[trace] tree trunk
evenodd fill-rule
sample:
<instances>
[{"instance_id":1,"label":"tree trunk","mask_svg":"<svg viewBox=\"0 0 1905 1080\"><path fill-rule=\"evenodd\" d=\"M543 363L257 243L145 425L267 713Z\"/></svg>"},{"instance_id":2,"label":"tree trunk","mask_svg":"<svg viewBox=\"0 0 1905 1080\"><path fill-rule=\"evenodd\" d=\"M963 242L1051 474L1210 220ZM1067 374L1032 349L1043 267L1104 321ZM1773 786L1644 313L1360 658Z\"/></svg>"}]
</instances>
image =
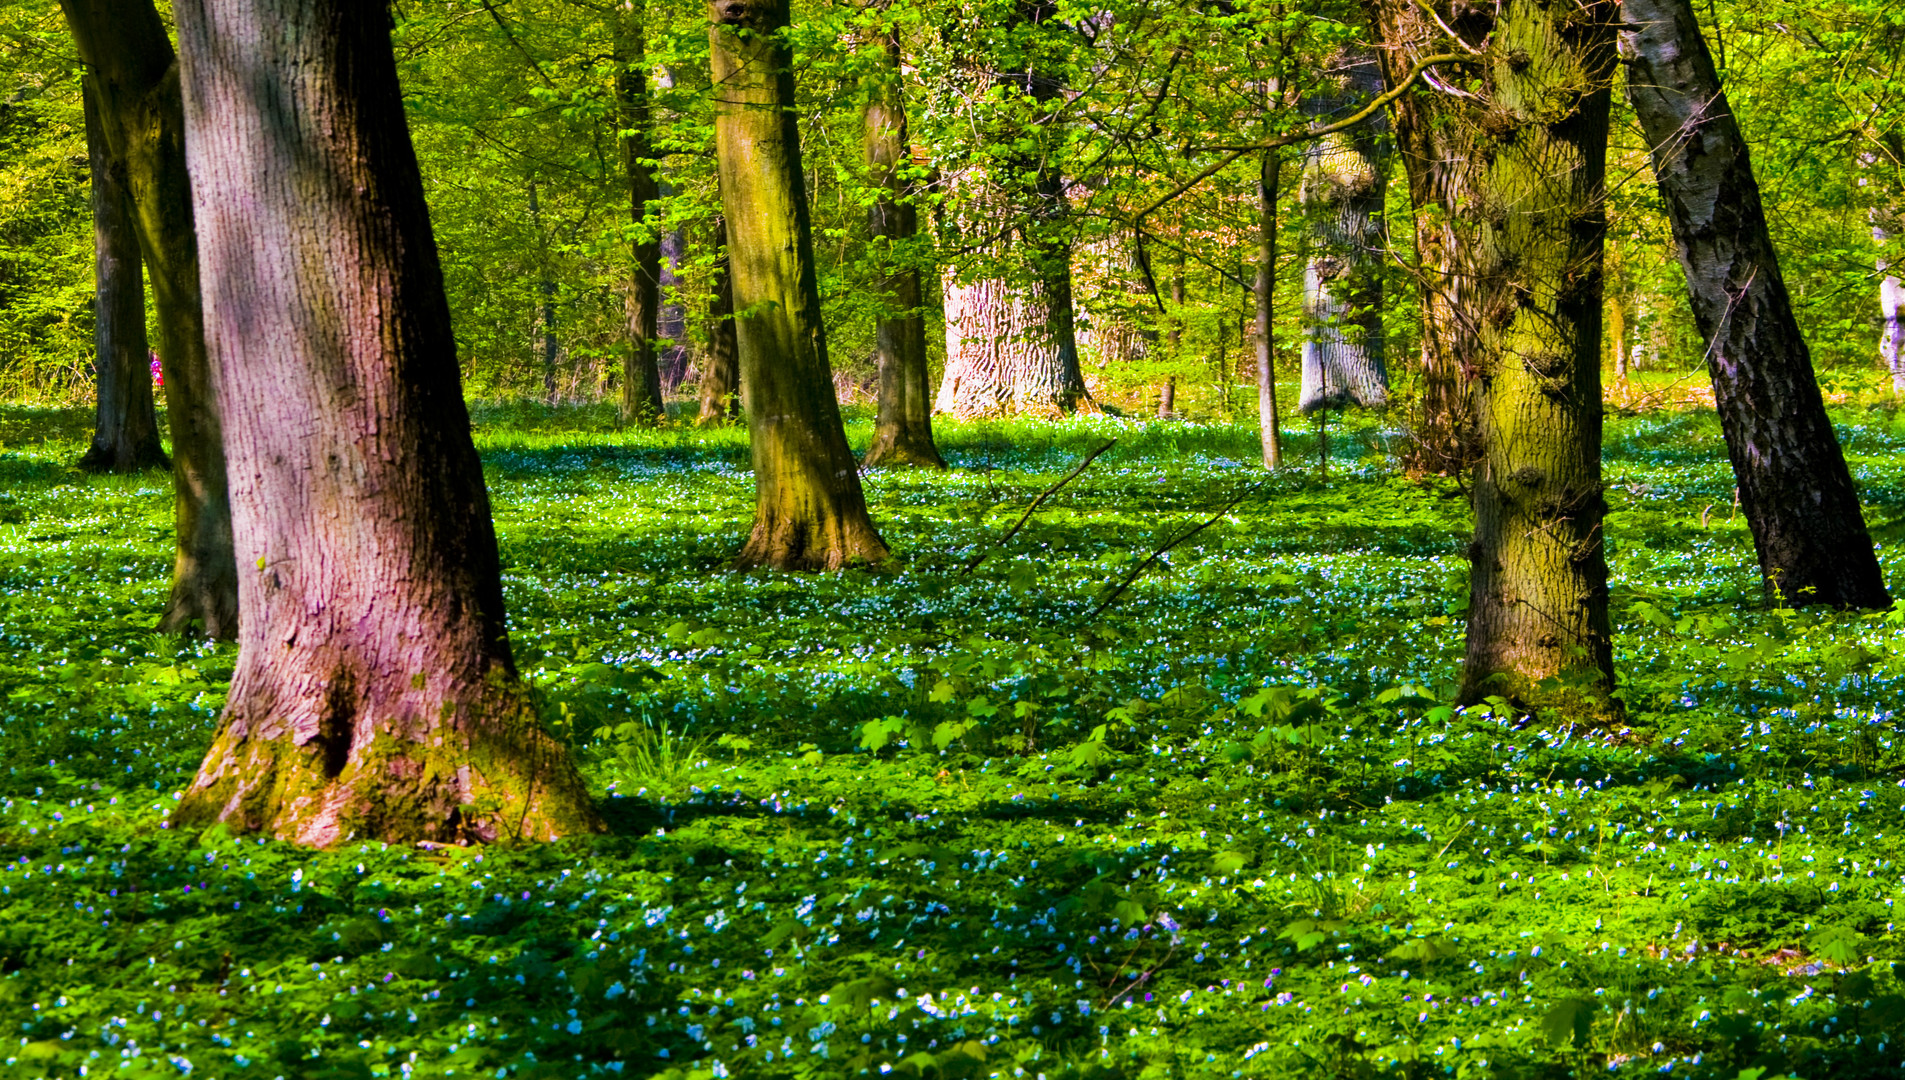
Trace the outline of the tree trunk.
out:
<instances>
[{"instance_id":1,"label":"tree trunk","mask_svg":"<svg viewBox=\"0 0 1905 1080\"><path fill-rule=\"evenodd\" d=\"M1444 94L1415 90L1395 100L1390 109L1397 146L1409 185L1414 214L1417 283L1422 337L1418 361L1420 397L1402 459L1408 472L1454 476L1468 471L1478 455L1468 385L1480 362L1479 329L1466 316L1483 302L1461 270L1461 254L1471 243L1479 221L1471 209L1451 214L1444 208L1460 206L1461 171L1467 164L1475 131L1450 127L1439 120L1449 107ZM1430 12L1411 0L1365 0L1381 47L1376 51L1388 85L1395 86L1420 58L1448 51L1444 32ZM1492 17L1480 6L1464 3L1459 14L1436 5L1471 42L1481 40Z\"/></svg>"},{"instance_id":2,"label":"tree trunk","mask_svg":"<svg viewBox=\"0 0 1905 1080\"><path fill-rule=\"evenodd\" d=\"M1707 344L1707 364L1739 491L1740 505L1751 527L1766 588L1791 604L1824 603L1843 608L1884 608L1891 604L1860 509L1858 496L1823 402L1771 242L1746 143L1726 100L1691 6L1684 0L1624 0L1621 48L1629 63L1628 95L1652 151L1656 177L1670 218L1696 324Z\"/></svg>"},{"instance_id":3,"label":"tree trunk","mask_svg":"<svg viewBox=\"0 0 1905 1080\"><path fill-rule=\"evenodd\" d=\"M633 234L632 257L626 309L628 340L622 383L621 413L622 421L656 425L665 415L656 345L660 287L660 246L651 208L659 193L654 169L645 31L645 4L637 3L622 8L615 17L616 95L620 128L626 133L621 143Z\"/></svg>"},{"instance_id":4,"label":"tree trunk","mask_svg":"<svg viewBox=\"0 0 1905 1080\"><path fill-rule=\"evenodd\" d=\"M1306 146L1300 195L1311 245L1304 276L1304 324L1299 411L1306 415L1317 410L1353 406L1379 409L1388 403L1381 307L1385 241L1384 206L1385 164L1381 134L1367 123L1356 130L1339 133ZM1304 112L1323 121L1360 107L1382 90L1382 74L1371 52L1346 52L1334 58L1331 85L1304 98Z\"/></svg>"},{"instance_id":5,"label":"tree trunk","mask_svg":"<svg viewBox=\"0 0 1905 1080\"><path fill-rule=\"evenodd\" d=\"M528 185L528 206L540 249L537 330L541 340L540 348L545 403L555 405L558 398L558 362L560 354L560 344L557 329L558 286L550 266L548 235L542 224L537 182L532 179Z\"/></svg>"},{"instance_id":6,"label":"tree trunk","mask_svg":"<svg viewBox=\"0 0 1905 1080\"><path fill-rule=\"evenodd\" d=\"M932 438L930 374L927 361L920 271L908 263L916 255L907 249L915 243L919 226L910 184L898 172L910 159L906 110L901 88L901 55L898 31L885 31L867 46L880 52L884 75L862 112L864 149L871 180L881 191L869 211L869 232L876 257L883 260L884 310L875 329L879 377L879 395L874 437L862 461L865 467L916 466L946 468Z\"/></svg>"},{"instance_id":7,"label":"tree trunk","mask_svg":"<svg viewBox=\"0 0 1905 1080\"><path fill-rule=\"evenodd\" d=\"M1185 257L1180 246L1174 258L1171 285L1171 306L1168 317L1167 339L1171 364L1175 365L1181 361L1184 323L1185 285ZM1170 419L1175 416L1176 374L1168 375L1160 390L1158 419Z\"/></svg>"},{"instance_id":8,"label":"tree trunk","mask_svg":"<svg viewBox=\"0 0 1905 1080\"><path fill-rule=\"evenodd\" d=\"M662 297L657 320L657 342L666 341L657 354L657 365L664 397L678 390L685 377L689 361L686 314L681 298L682 281L679 271L684 257L686 242L683 228L672 228L660 235L659 283ZM667 196L669 192L665 184L660 186L662 196Z\"/></svg>"},{"instance_id":9,"label":"tree trunk","mask_svg":"<svg viewBox=\"0 0 1905 1080\"><path fill-rule=\"evenodd\" d=\"M951 184L957 228L980 268L963 274L949 271L943 279L948 356L934 410L964 417L1020 413L1054 416L1094 407L1085 387L1077 353L1070 244L1060 233L1068 210L1063 177L1037 146L1052 135L1035 124L1028 130L995 131L994 144L1017 146L995 161L976 160L954 173ZM1044 72L1028 69L984 76L1038 106L1042 116L1061 91L1061 84ZM1034 37L1057 10L1045 0L1020 0L1009 29Z\"/></svg>"},{"instance_id":10,"label":"tree trunk","mask_svg":"<svg viewBox=\"0 0 1905 1080\"><path fill-rule=\"evenodd\" d=\"M179 0L175 6L182 45L194 204L203 225L208 339L234 473L233 520L242 561L240 650L219 734L173 818L180 825L220 822L315 847L370 838L401 842L552 838L598 829L599 822L564 748L542 731L511 661L489 505L463 402L447 303L381 6L347 0Z\"/></svg>"},{"instance_id":11,"label":"tree trunk","mask_svg":"<svg viewBox=\"0 0 1905 1080\"><path fill-rule=\"evenodd\" d=\"M725 219L717 217L714 228L714 248L717 253L712 275L707 327L708 347L701 368L697 426L712 426L738 418L740 383L739 355L734 314L733 285Z\"/></svg>"},{"instance_id":12,"label":"tree trunk","mask_svg":"<svg viewBox=\"0 0 1905 1080\"><path fill-rule=\"evenodd\" d=\"M1480 100L1438 99L1436 123L1471 150L1458 162L1441 163L1457 201L1438 208L1451 218L1467 214L1465 245L1454 250L1457 277L1474 286L1471 298L1484 304L1454 310L1476 336L1470 396L1480 454L1470 481L1475 519L1462 699L1471 702L1493 695L1599 718L1617 719L1603 538L1601 354L1605 165L1617 5L1607 0L1507 0L1492 27L1493 48L1480 65Z\"/></svg>"},{"instance_id":13,"label":"tree trunk","mask_svg":"<svg viewBox=\"0 0 1905 1080\"><path fill-rule=\"evenodd\" d=\"M1258 187L1259 205L1258 256L1254 288L1256 330L1256 365L1261 447L1264 466L1268 469L1280 469L1282 462L1280 420L1275 383L1273 322L1278 200L1280 196L1281 157L1275 148L1263 151Z\"/></svg>"},{"instance_id":14,"label":"tree trunk","mask_svg":"<svg viewBox=\"0 0 1905 1080\"><path fill-rule=\"evenodd\" d=\"M1894 253L1887 248L1898 232L1891 214L1874 221L1872 228L1874 242L1878 250L1876 268L1879 278L1880 334L1879 349L1881 365L1890 374L1894 396L1905 396L1905 285L1894 271Z\"/></svg>"},{"instance_id":15,"label":"tree trunk","mask_svg":"<svg viewBox=\"0 0 1905 1080\"><path fill-rule=\"evenodd\" d=\"M101 124L92 75L81 82L91 182L91 201L95 235L95 365L97 390L95 431L90 448L77 464L88 472L131 472L170 465L160 443L151 385L146 331L142 260L131 207L124 162L110 151Z\"/></svg>"},{"instance_id":16,"label":"tree trunk","mask_svg":"<svg viewBox=\"0 0 1905 1080\"><path fill-rule=\"evenodd\" d=\"M845 437L826 352L796 118L791 51L782 34L788 24L788 0L712 0L709 10L719 184L730 239L731 269L743 402L748 418L757 497L753 531L736 564L787 569L829 569L884 560L888 550L868 516L856 465Z\"/></svg>"},{"instance_id":17,"label":"tree trunk","mask_svg":"<svg viewBox=\"0 0 1905 1080\"><path fill-rule=\"evenodd\" d=\"M211 638L232 638L237 632L237 578L219 402L214 398L201 309L198 255L176 55L151 0L61 0L79 52L93 75L102 129L114 154L125 162L141 252L152 287L172 448L176 549L170 594L159 628L168 632L199 630Z\"/></svg>"}]
</instances>

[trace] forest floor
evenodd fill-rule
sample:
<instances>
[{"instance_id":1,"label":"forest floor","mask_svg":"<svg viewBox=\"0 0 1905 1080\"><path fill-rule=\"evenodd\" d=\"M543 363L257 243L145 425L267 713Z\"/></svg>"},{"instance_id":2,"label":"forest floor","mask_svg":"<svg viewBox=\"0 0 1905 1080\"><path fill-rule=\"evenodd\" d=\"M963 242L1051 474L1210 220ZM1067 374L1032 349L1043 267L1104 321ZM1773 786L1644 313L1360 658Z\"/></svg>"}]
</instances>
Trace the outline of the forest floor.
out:
<instances>
[{"instance_id":1,"label":"forest floor","mask_svg":"<svg viewBox=\"0 0 1905 1080\"><path fill-rule=\"evenodd\" d=\"M1671 1072L1675 1076L1896 1077L1905 1063L1896 902L1905 890L1905 751L1896 710L1905 668L1905 616L1767 608L1712 415L1680 410L1611 419L1606 442L1617 657L1632 726L1611 732L1497 708L1447 708L1461 653L1466 505L1456 484L1399 478L1373 419L1336 431L1331 476L1254 469L1255 428L1123 422L940 425L952 472L871 475L867 496L896 557L882 569L816 577L726 569L752 511L743 432L617 432L605 410L478 409L518 660L608 807L612 833L550 845L443 851L351 844L330 852L165 828L164 815L208 744L234 654L155 632L169 567L171 501L164 476L87 477L71 469L87 427L82 413L0 409L0 1077L732 1076L1550 1076ZM1905 421L1864 408L1837 415L1891 582L1905 588ZM997 548L1030 501L1107 438L1119 443ZM1242 502L1095 611L1149 553L1241 495ZM1308 435L1292 435L1292 458L1314 461Z\"/></svg>"}]
</instances>

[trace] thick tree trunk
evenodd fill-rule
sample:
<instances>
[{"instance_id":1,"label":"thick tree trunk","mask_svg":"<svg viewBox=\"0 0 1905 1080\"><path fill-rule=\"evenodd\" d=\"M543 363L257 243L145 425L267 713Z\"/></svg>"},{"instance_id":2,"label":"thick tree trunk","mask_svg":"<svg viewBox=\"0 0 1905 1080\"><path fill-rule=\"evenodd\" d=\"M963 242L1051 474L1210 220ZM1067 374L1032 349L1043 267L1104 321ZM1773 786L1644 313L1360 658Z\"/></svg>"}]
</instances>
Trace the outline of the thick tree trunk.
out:
<instances>
[{"instance_id":1,"label":"thick tree trunk","mask_svg":"<svg viewBox=\"0 0 1905 1080\"><path fill-rule=\"evenodd\" d=\"M148 361L142 262L132 211L124 162L111 152L103 131L91 75L82 84L91 184L91 202L95 236L95 366L97 391L95 429L91 446L77 465L90 472L129 472L170 465L160 443Z\"/></svg>"},{"instance_id":2,"label":"thick tree trunk","mask_svg":"<svg viewBox=\"0 0 1905 1080\"><path fill-rule=\"evenodd\" d=\"M1409 472L1454 476L1466 472L1478 457L1468 385L1481 361L1480 329L1466 315L1484 303L1461 268L1461 253L1468 249L1481 222L1471 208L1452 214L1444 208L1460 206L1461 171L1467 166L1477 132L1440 122L1449 107L1444 94L1418 90L1398 98L1390 107L1397 148L1408 180L1414 213L1417 281L1422 337L1418 361L1419 399L1402 459ZM1426 10L1412 0L1364 0L1382 48L1376 50L1388 85L1396 86L1420 58L1449 51L1438 16L1474 41L1483 40L1492 17L1483 7L1463 3L1458 14L1442 3Z\"/></svg>"},{"instance_id":3,"label":"thick tree trunk","mask_svg":"<svg viewBox=\"0 0 1905 1080\"><path fill-rule=\"evenodd\" d=\"M1388 403L1381 304L1385 226L1383 217L1386 164L1381 133L1367 125L1334 135L1306 146L1300 192L1310 244L1304 279L1304 324L1299 411L1307 415L1317 410L1353 406L1379 409ZM1341 53L1332 64L1331 85L1305 97L1304 112L1323 121L1360 107L1382 90L1382 73L1371 53Z\"/></svg>"},{"instance_id":4,"label":"thick tree trunk","mask_svg":"<svg viewBox=\"0 0 1905 1080\"><path fill-rule=\"evenodd\" d=\"M618 65L615 83L619 120L625 135L621 142L634 238L626 309L628 341L622 381L621 416L624 422L655 424L665 417L656 343L660 288L660 245L651 207L659 195L653 160L645 30L646 5L637 3L618 11L614 56Z\"/></svg>"},{"instance_id":5,"label":"thick tree trunk","mask_svg":"<svg viewBox=\"0 0 1905 1080\"><path fill-rule=\"evenodd\" d=\"M788 25L788 0L713 0L709 8L719 181L728 233L742 392L758 494L753 531L736 564L791 569L829 569L884 560L888 550L868 516L856 465L845 437L825 347L796 117L791 51L781 34Z\"/></svg>"},{"instance_id":6,"label":"thick tree trunk","mask_svg":"<svg viewBox=\"0 0 1905 1080\"><path fill-rule=\"evenodd\" d=\"M561 746L542 731L511 661L489 505L463 402L449 313L381 5L364 0L180 0L175 6L182 45L194 204L204 228L207 333L235 478L232 519L243 560L241 646L219 734L173 818L180 824L222 823L317 847L357 839L461 841L560 837L600 827L581 781Z\"/></svg>"},{"instance_id":7,"label":"thick tree trunk","mask_svg":"<svg viewBox=\"0 0 1905 1080\"><path fill-rule=\"evenodd\" d=\"M61 0L80 55L92 72L103 130L114 153L125 162L141 252L152 287L172 448L176 548L171 591L159 627L169 632L201 631L211 638L231 638L237 633L237 576L219 406L214 397L204 337L198 259L177 61L165 28L150 0Z\"/></svg>"},{"instance_id":8,"label":"thick tree trunk","mask_svg":"<svg viewBox=\"0 0 1905 1080\"><path fill-rule=\"evenodd\" d=\"M1448 215L1468 213L1470 246L1455 251L1460 273L1488 305L1458 311L1480 340L1470 391L1481 457L1471 477L1476 530L1470 549L1470 599L1462 697L1469 702L1491 695L1606 718L1617 718L1603 539L1601 345L1605 165L1617 5L1607 0L1508 0L1493 27L1493 48L1481 67L1483 99L1475 104L1444 98L1442 122L1477 151L1450 168L1451 191L1464 201L1440 207Z\"/></svg>"},{"instance_id":9,"label":"thick tree trunk","mask_svg":"<svg viewBox=\"0 0 1905 1080\"><path fill-rule=\"evenodd\" d=\"M1070 243L1060 232L1069 212L1061 173L1039 151L1018 149L996 162L974 161L955 173L951 184L957 228L980 268L961 274L950 271L942 278L948 354L934 410L964 417L1020 413L1054 416L1094 407L1084 384L1077 351ZM1063 89L1048 73L1027 69L983 76L1037 105L1043 115ZM1019 0L1010 29L1035 37L1057 11L1047 0ZM997 131L995 142L1023 147L1043 142L1052 135L1035 124L1028 129Z\"/></svg>"},{"instance_id":10,"label":"thick tree trunk","mask_svg":"<svg viewBox=\"0 0 1905 1080\"><path fill-rule=\"evenodd\" d=\"M1282 462L1279 407L1276 395L1274 356L1274 297L1281 159L1276 148L1263 151L1258 186L1259 208L1258 253L1254 290L1256 337L1256 366L1262 462L1267 469L1280 469Z\"/></svg>"},{"instance_id":11,"label":"thick tree trunk","mask_svg":"<svg viewBox=\"0 0 1905 1080\"><path fill-rule=\"evenodd\" d=\"M920 271L909 263L914 253L903 250L914 243L918 230L917 211L911 200L910 184L898 174L910 157L906 111L900 85L901 55L897 31L886 31L868 45L883 61L884 75L862 112L864 149L871 180L881 191L869 211L869 236L877 258L883 259L884 308L875 330L880 389L874 436L862 462L865 467L917 466L946 468L932 438L930 374L927 361Z\"/></svg>"},{"instance_id":12,"label":"thick tree trunk","mask_svg":"<svg viewBox=\"0 0 1905 1080\"><path fill-rule=\"evenodd\" d=\"M1671 221L1696 323L1708 345L1706 359L1744 513L1751 527L1766 588L1793 604L1824 603L1843 608L1883 608L1891 604L1859 506L1858 497L1815 380L1806 343L1797 326L1767 226L1746 143L1723 92L1692 8L1686 0L1623 0L1621 50L1628 63L1628 97L1652 150L1657 181Z\"/></svg>"},{"instance_id":13,"label":"thick tree trunk","mask_svg":"<svg viewBox=\"0 0 1905 1080\"><path fill-rule=\"evenodd\" d=\"M712 276L707 321L708 347L701 366L697 426L712 426L739 418L740 372L731 268L725 219L717 217L714 228L714 246L717 254Z\"/></svg>"}]
</instances>

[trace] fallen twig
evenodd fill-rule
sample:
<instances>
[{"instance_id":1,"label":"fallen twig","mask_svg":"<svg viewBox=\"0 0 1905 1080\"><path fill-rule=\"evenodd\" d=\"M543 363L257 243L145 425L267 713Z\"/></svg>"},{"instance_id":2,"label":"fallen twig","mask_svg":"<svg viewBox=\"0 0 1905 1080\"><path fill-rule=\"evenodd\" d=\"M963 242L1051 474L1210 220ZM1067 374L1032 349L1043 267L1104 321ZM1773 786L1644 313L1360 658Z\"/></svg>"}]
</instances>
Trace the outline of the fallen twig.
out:
<instances>
[{"instance_id":1,"label":"fallen twig","mask_svg":"<svg viewBox=\"0 0 1905 1080\"><path fill-rule=\"evenodd\" d=\"M1082 622L1089 623L1116 601L1123 593L1148 567L1171 549L1219 521L1257 489L1251 488L1237 495L1224 504L1213 516L1170 540L1155 550L1118 584L1109 591Z\"/></svg>"},{"instance_id":2,"label":"fallen twig","mask_svg":"<svg viewBox=\"0 0 1905 1080\"><path fill-rule=\"evenodd\" d=\"M991 547L985 548L975 555L962 571L962 576L968 575L993 552L1005 546L1027 522L1034 511L1047 499L1065 486L1084 471L1096 458L1114 446L1117 440L1111 439L1090 452L1075 468L1037 497L1027 508L1012 528Z\"/></svg>"}]
</instances>

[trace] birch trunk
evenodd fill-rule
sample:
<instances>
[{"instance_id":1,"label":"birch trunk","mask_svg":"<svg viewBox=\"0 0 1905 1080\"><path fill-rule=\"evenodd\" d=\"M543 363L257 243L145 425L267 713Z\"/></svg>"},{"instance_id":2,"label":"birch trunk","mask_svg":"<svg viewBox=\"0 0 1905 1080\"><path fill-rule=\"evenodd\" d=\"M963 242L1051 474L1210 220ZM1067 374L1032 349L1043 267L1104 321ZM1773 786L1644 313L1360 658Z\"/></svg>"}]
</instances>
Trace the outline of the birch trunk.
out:
<instances>
[{"instance_id":1,"label":"birch trunk","mask_svg":"<svg viewBox=\"0 0 1905 1080\"><path fill-rule=\"evenodd\" d=\"M871 179L881 192L869 211L869 235L876 256L885 262L881 269L884 307L875 332L880 387L874 435L863 461L865 467L916 466L946 468L932 438L930 374L927 363L921 276L917 267L905 264L918 232L917 210L911 200L910 184L899 175L899 168L910 160L906 110L900 83L902 62L898 32L889 30L868 44L869 52L876 49L883 64L882 78L862 114L864 151Z\"/></svg>"},{"instance_id":2,"label":"birch trunk","mask_svg":"<svg viewBox=\"0 0 1905 1080\"><path fill-rule=\"evenodd\" d=\"M176 549L170 593L159 627L168 632L199 631L212 638L232 638L237 632L237 576L219 404L214 397L204 337L198 257L177 60L168 35L151 0L62 0L61 6L80 53L94 79L102 128L113 153L125 162L139 244L152 288L172 449Z\"/></svg>"},{"instance_id":3,"label":"birch trunk","mask_svg":"<svg viewBox=\"0 0 1905 1080\"><path fill-rule=\"evenodd\" d=\"M1628 96L1650 146L1657 180L1670 219L1696 323L1707 344L1707 363L1744 513L1751 527L1765 588L1792 604L1824 603L1841 608L1885 608L1891 603L1859 505L1858 495L1831 425L1773 248L1745 141L1724 94L1692 8L1686 0L1624 0L1621 48L1628 65Z\"/></svg>"},{"instance_id":4,"label":"birch trunk","mask_svg":"<svg viewBox=\"0 0 1905 1080\"><path fill-rule=\"evenodd\" d=\"M148 358L142 261L133 217L124 162L111 152L103 131L91 75L82 84L91 185L91 202L95 236L95 366L97 391L95 429L90 447L77 465L91 472L131 472L170 465L160 443Z\"/></svg>"},{"instance_id":5,"label":"birch trunk","mask_svg":"<svg viewBox=\"0 0 1905 1080\"><path fill-rule=\"evenodd\" d=\"M757 497L752 534L736 560L740 567L766 566L783 569L831 569L883 560L888 552L867 512L855 462L845 438L825 347L796 117L791 51L784 38L789 16L787 0L714 0L709 8L719 182L728 231L743 405L748 418Z\"/></svg>"},{"instance_id":6,"label":"birch trunk","mask_svg":"<svg viewBox=\"0 0 1905 1080\"><path fill-rule=\"evenodd\" d=\"M447 303L381 5L365 0L181 0L177 4L194 204L202 227L207 339L232 462L234 535L242 558L240 650L218 736L172 819L183 826L217 822L315 847L358 839L458 841L565 837L600 825L564 748L542 731L511 661L489 505L464 406Z\"/></svg>"}]
</instances>

